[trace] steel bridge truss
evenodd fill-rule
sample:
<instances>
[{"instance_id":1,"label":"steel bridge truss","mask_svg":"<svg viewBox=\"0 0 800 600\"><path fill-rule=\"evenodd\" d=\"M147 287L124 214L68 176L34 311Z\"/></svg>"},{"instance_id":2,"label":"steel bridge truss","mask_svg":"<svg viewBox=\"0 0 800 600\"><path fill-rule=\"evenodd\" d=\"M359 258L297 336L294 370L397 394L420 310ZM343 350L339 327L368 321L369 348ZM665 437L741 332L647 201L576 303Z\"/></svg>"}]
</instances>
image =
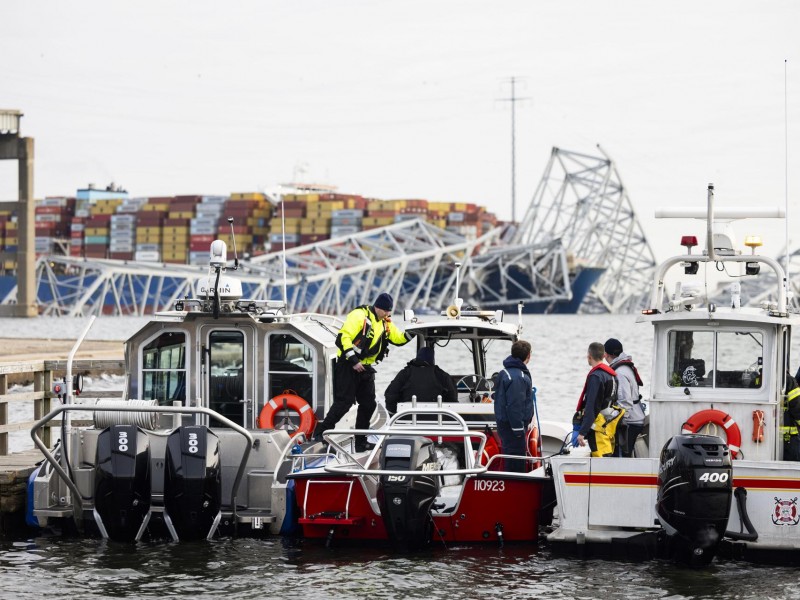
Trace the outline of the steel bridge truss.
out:
<instances>
[{"instance_id":1,"label":"steel bridge truss","mask_svg":"<svg viewBox=\"0 0 800 600\"><path fill-rule=\"evenodd\" d=\"M582 306L583 312L631 312L644 305L656 263L654 254L645 236L614 162L598 147L603 156L599 157L553 148L548 164L525 215L511 241L518 244L543 243L560 240L576 270L584 266L604 268L604 273L593 286Z\"/></svg>"},{"instance_id":2,"label":"steel bridge truss","mask_svg":"<svg viewBox=\"0 0 800 600\"><path fill-rule=\"evenodd\" d=\"M572 300L574 278L584 265L606 269L592 289L589 302L590 310L629 311L641 306L655 262L613 162L606 157L592 157L555 148L523 221L516 230L496 228L473 240L417 219L241 261L238 270L228 269L227 275L241 280L245 299L286 301L288 311L344 314L355 306L372 302L377 294L386 290L396 298L396 309L424 307L438 311L450 304L457 295L468 303L487 308L509 307L521 302L551 304ZM195 296L197 285L209 275L208 267L50 256L37 262L38 299L41 313L51 315L79 315L102 314L144 315L172 308L178 299ZM2 303L15 302L15 289Z\"/></svg>"}]
</instances>

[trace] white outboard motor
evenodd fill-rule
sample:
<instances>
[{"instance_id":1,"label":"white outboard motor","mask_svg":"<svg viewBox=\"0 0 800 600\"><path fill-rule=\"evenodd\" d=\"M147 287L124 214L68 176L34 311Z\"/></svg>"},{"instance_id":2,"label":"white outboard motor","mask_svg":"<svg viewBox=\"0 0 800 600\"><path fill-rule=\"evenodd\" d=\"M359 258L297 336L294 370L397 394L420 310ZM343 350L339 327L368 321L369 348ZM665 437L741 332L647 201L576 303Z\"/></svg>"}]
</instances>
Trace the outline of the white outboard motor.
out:
<instances>
[{"instance_id":1,"label":"white outboard motor","mask_svg":"<svg viewBox=\"0 0 800 600\"><path fill-rule=\"evenodd\" d=\"M660 460L656 509L658 517L668 536L670 554L678 561L694 566L705 566L712 560L725 533L732 502L732 469L730 451L720 437L693 434L675 436L667 441L661 452Z\"/></svg>"}]
</instances>

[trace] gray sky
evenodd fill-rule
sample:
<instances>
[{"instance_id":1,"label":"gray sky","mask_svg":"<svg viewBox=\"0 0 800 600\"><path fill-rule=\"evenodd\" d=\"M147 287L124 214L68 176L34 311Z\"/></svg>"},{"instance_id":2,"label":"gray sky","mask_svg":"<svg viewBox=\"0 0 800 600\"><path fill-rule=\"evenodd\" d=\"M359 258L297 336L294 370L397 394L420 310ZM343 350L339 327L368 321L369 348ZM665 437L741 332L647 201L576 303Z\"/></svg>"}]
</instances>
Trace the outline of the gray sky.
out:
<instances>
[{"instance_id":1,"label":"gray sky","mask_svg":"<svg viewBox=\"0 0 800 600\"><path fill-rule=\"evenodd\" d=\"M521 216L554 146L592 154L598 142L616 161L659 259L671 254L687 227L651 219L656 206L705 204L705 185L715 183L719 205L785 204L784 60L788 58L790 209L799 223L797 166L800 159L800 1L543 1L323 0L74 2L5 0L1 3L0 106L24 110L23 134L36 137L35 195L67 195L91 182L102 186L113 180L137 196L250 191L298 178L337 185L341 191L381 197L482 203L503 218L510 218L510 118L508 77L520 77L519 95L530 99L517 105L517 215ZM739 231L766 235L765 253L777 254L783 246L783 226L756 220ZM0 164L0 196L16 195L11 163Z\"/></svg>"}]
</instances>

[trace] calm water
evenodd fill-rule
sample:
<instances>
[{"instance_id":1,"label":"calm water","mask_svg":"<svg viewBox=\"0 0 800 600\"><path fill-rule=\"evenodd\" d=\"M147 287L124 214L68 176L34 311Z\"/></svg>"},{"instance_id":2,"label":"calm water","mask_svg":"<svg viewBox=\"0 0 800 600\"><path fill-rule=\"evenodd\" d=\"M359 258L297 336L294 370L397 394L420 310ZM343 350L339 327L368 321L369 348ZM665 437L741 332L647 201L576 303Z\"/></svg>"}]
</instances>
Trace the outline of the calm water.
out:
<instances>
[{"instance_id":1,"label":"calm water","mask_svg":"<svg viewBox=\"0 0 800 600\"><path fill-rule=\"evenodd\" d=\"M325 548L321 543L308 541L228 539L205 543L119 545L98 540L40 536L27 539L0 539L0 598L94 598L125 597L262 598L303 596L310 598L477 598L504 595L508 598L654 598L679 599L800 598L800 589L795 569L720 562L703 571L691 571L664 561L633 563L575 559L552 554L548 549L525 545L437 547L420 555L402 556L374 548ZM652 327L627 316L526 316L522 335L533 343L532 371L542 418L568 420L571 416L587 370L585 354L588 343L617 336L637 363L646 383L649 379ZM377 386L380 394L400 367L414 356L413 348L397 348L379 368ZM113 329L124 339L137 325L137 321L96 322L94 336L100 338ZM488 361L498 366L509 351L507 345L493 348ZM440 365L453 373L461 370L441 356Z\"/></svg>"}]
</instances>

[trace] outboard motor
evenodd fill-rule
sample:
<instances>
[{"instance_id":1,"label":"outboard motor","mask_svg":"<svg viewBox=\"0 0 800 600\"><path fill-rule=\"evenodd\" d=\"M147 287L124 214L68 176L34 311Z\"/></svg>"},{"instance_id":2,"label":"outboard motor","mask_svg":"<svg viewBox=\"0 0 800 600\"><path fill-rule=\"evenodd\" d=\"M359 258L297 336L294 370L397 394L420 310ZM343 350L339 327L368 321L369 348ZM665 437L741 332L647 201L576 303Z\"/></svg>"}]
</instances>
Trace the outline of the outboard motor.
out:
<instances>
[{"instance_id":1,"label":"outboard motor","mask_svg":"<svg viewBox=\"0 0 800 600\"><path fill-rule=\"evenodd\" d=\"M180 539L202 539L212 535L219 522L221 502L221 474L218 437L204 426L182 426L168 436L165 458L164 493L164 504L166 513Z\"/></svg>"},{"instance_id":2,"label":"outboard motor","mask_svg":"<svg viewBox=\"0 0 800 600\"><path fill-rule=\"evenodd\" d=\"M732 502L732 470L730 453L725 443L718 436L698 435L679 435L669 439L662 450L660 458L656 512L667 534L670 545L670 552L675 558L692 566L704 566L712 560L725 533Z\"/></svg>"},{"instance_id":3,"label":"outboard motor","mask_svg":"<svg viewBox=\"0 0 800 600\"><path fill-rule=\"evenodd\" d=\"M96 461L94 482L95 518L101 530L111 539L117 541L134 541L149 510L151 501L150 450L148 435L135 425L115 425L101 431L97 439Z\"/></svg>"},{"instance_id":4,"label":"outboard motor","mask_svg":"<svg viewBox=\"0 0 800 600\"><path fill-rule=\"evenodd\" d=\"M400 549L414 550L425 546L431 542L433 526L432 518L430 513L432 504L439 492L439 477L433 475L381 475L378 494L382 514L389 538ZM381 470L426 471L434 471L438 469L434 447L431 440L420 437L390 438L383 443L380 459Z\"/></svg>"}]
</instances>

